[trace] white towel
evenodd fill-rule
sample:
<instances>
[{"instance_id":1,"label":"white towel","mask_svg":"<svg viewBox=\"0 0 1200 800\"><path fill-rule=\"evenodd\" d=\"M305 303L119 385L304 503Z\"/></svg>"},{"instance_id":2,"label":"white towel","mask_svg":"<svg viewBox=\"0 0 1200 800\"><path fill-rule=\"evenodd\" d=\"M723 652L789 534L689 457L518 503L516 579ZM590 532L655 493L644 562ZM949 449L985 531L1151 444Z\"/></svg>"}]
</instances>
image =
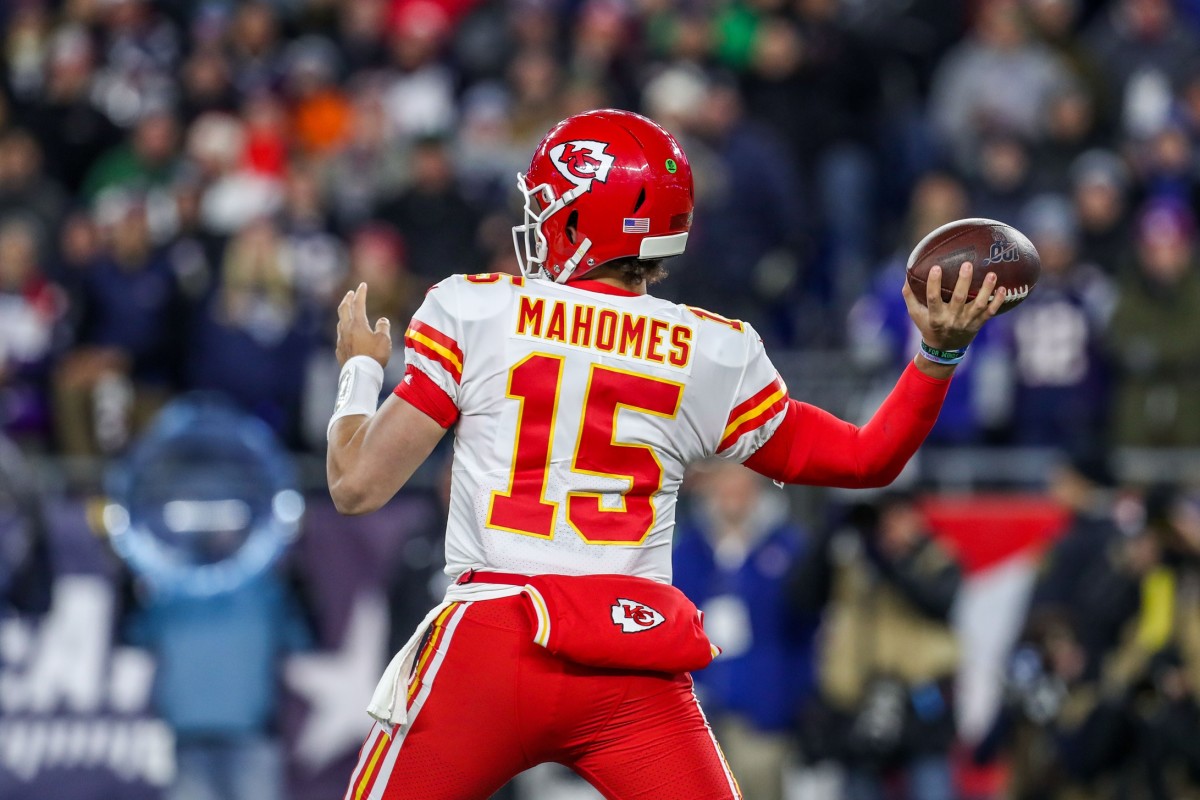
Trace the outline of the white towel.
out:
<instances>
[{"instance_id":1,"label":"white towel","mask_svg":"<svg viewBox=\"0 0 1200 800\"><path fill-rule=\"evenodd\" d=\"M488 584L452 584L448 589L444 601L429 612L400 651L393 657L376 687L367 710L370 715L381 723L387 725L405 725L408 720L406 696L407 692L407 679L411 672L426 630L443 611L455 602L473 602L515 596L523 591L523 586Z\"/></svg>"}]
</instances>

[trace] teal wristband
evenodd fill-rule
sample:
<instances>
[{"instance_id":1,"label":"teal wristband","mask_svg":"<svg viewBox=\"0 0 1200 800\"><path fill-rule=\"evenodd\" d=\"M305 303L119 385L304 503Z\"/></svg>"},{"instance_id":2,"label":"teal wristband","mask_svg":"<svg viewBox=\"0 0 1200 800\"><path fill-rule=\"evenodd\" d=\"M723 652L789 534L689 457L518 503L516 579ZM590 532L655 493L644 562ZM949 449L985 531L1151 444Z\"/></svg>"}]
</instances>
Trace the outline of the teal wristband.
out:
<instances>
[{"instance_id":1,"label":"teal wristband","mask_svg":"<svg viewBox=\"0 0 1200 800\"><path fill-rule=\"evenodd\" d=\"M961 362L965 357L967 351L966 347L960 349L948 350L943 350L931 347L923 341L920 344L920 351L927 359L935 363L945 365L955 365Z\"/></svg>"}]
</instances>

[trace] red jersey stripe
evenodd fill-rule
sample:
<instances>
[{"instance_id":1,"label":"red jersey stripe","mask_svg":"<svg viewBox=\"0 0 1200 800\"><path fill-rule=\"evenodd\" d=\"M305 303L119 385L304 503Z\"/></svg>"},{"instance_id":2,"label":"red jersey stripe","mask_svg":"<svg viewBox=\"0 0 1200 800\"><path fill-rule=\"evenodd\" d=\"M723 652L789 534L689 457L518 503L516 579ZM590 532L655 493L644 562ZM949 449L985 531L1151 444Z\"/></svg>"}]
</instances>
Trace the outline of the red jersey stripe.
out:
<instances>
[{"instance_id":1,"label":"red jersey stripe","mask_svg":"<svg viewBox=\"0 0 1200 800\"><path fill-rule=\"evenodd\" d=\"M781 387L765 398L759 406L753 409L737 420L736 424L727 429L718 447L718 452L723 451L738 441L742 436L766 423L787 407L789 399L785 389Z\"/></svg>"},{"instance_id":2,"label":"red jersey stripe","mask_svg":"<svg viewBox=\"0 0 1200 800\"><path fill-rule=\"evenodd\" d=\"M413 349L417 353L441 365L450 375L456 383L461 383L462 375L462 367L461 360L454 360L453 355L448 349L434 342L419 332L413 332L411 327L404 339L406 346Z\"/></svg>"},{"instance_id":3,"label":"red jersey stripe","mask_svg":"<svg viewBox=\"0 0 1200 800\"><path fill-rule=\"evenodd\" d=\"M425 323L415 319L410 322L408 333L418 333L435 343L440 345L450 352L456 361L461 365L463 358L463 353L454 339Z\"/></svg>"},{"instance_id":4,"label":"red jersey stripe","mask_svg":"<svg viewBox=\"0 0 1200 800\"><path fill-rule=\"evenodd\" d=\"M721 438L726 437L732 430L740 425L747 417L755 414L763 402L778 392L783 392L786 396L786 387L781 377L777 374L774 380L765 386L749 398L733 408L728 417L726 427Z\"/></svg>"}]
</instances>

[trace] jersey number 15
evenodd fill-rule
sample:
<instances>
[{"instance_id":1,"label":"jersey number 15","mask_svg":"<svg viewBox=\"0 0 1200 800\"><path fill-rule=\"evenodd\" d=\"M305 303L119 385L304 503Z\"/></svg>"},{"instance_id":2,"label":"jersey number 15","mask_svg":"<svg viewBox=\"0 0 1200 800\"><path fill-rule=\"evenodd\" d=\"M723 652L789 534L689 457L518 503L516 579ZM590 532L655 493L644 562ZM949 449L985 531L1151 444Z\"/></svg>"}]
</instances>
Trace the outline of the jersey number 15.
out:
<instances>
[{"instance_id":1,"label":"jersey number 15","mask_svg":"<svg viewBox=\"0 0 1200 800\"><path fill-rule=\"evenodd\" d=\"M677 416L683 392L683 384L593 363L581 413L565 415L565 419L581 420L571 467L574 473L629 481L618 508L602 506L602 494L591 492L569 492L566 498L566 522L589 544L641 544L653 526L655 517L653 497L661 487L664 469L651 446L615 441L617 417L621 409L668 418ZM540 353L527 356L509 371L507 396L520 403L511 477L507 491L493 491L486 523L490 528L549 539L553 538L560 503L544 499L556 424L564 358Z\"/></svg>"}]
</instances>

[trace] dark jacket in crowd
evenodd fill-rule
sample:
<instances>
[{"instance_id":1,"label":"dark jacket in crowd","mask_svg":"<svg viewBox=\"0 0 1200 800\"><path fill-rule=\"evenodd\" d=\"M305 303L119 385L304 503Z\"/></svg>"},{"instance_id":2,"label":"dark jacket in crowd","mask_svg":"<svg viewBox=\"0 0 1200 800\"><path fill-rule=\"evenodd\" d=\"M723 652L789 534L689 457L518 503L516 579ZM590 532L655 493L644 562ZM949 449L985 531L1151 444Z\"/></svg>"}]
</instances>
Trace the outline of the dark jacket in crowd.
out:
<instances>
[{"instance_id":1,"label":"dark jacket in crowd","mask_svg":"<svg viewBox=\"0 0 1200 800\"><path fill-rule=\"evenodd\" d=\"M167 386L175 382L180 364L180 346L184 337L184 309L176 278L164 254L156 253L149 256L145 264L132 268L121 265L111 258L102 258L88 266L82 278L83 313L79 329L79 343L116 348L130 356L134 381Z\"/></svg>"},{"instance_id":2,"label":"dark jacket in crowd","mask_svg":"<svg viewBox=\"0 0 1200 800\"><path fill-rule=\"evenodd\" d=\"M924 534L918 534L902 553L888 552L878 543L874 524L837 528L818 539L791 581L791 598L798 610L813 612L825 607L823 643L818 678L823 710L805 744L811 757L831 757L852 764L871 766L900 765L913 755L946 752L955 738L950 689L958 662L958 645L948 618L962 579L960 568L941 544Z\"/></svg>"},{"instance_id":3,"label":"dark jacket in crowd","mask_svg":"<svg viewBox=\"0 0 1200 800\"><path fill-rule=\"evenodd\" d=\"M1109 331L1109 344L1117 370L1117 392L1113 430L1120 444L1139 446L1200 446L1200 337L1200 273L1194 264L1176 285L1168 286L1156 284L1140 275L1132 275L1123 283Z\"/></svg>"}]
</instances>

